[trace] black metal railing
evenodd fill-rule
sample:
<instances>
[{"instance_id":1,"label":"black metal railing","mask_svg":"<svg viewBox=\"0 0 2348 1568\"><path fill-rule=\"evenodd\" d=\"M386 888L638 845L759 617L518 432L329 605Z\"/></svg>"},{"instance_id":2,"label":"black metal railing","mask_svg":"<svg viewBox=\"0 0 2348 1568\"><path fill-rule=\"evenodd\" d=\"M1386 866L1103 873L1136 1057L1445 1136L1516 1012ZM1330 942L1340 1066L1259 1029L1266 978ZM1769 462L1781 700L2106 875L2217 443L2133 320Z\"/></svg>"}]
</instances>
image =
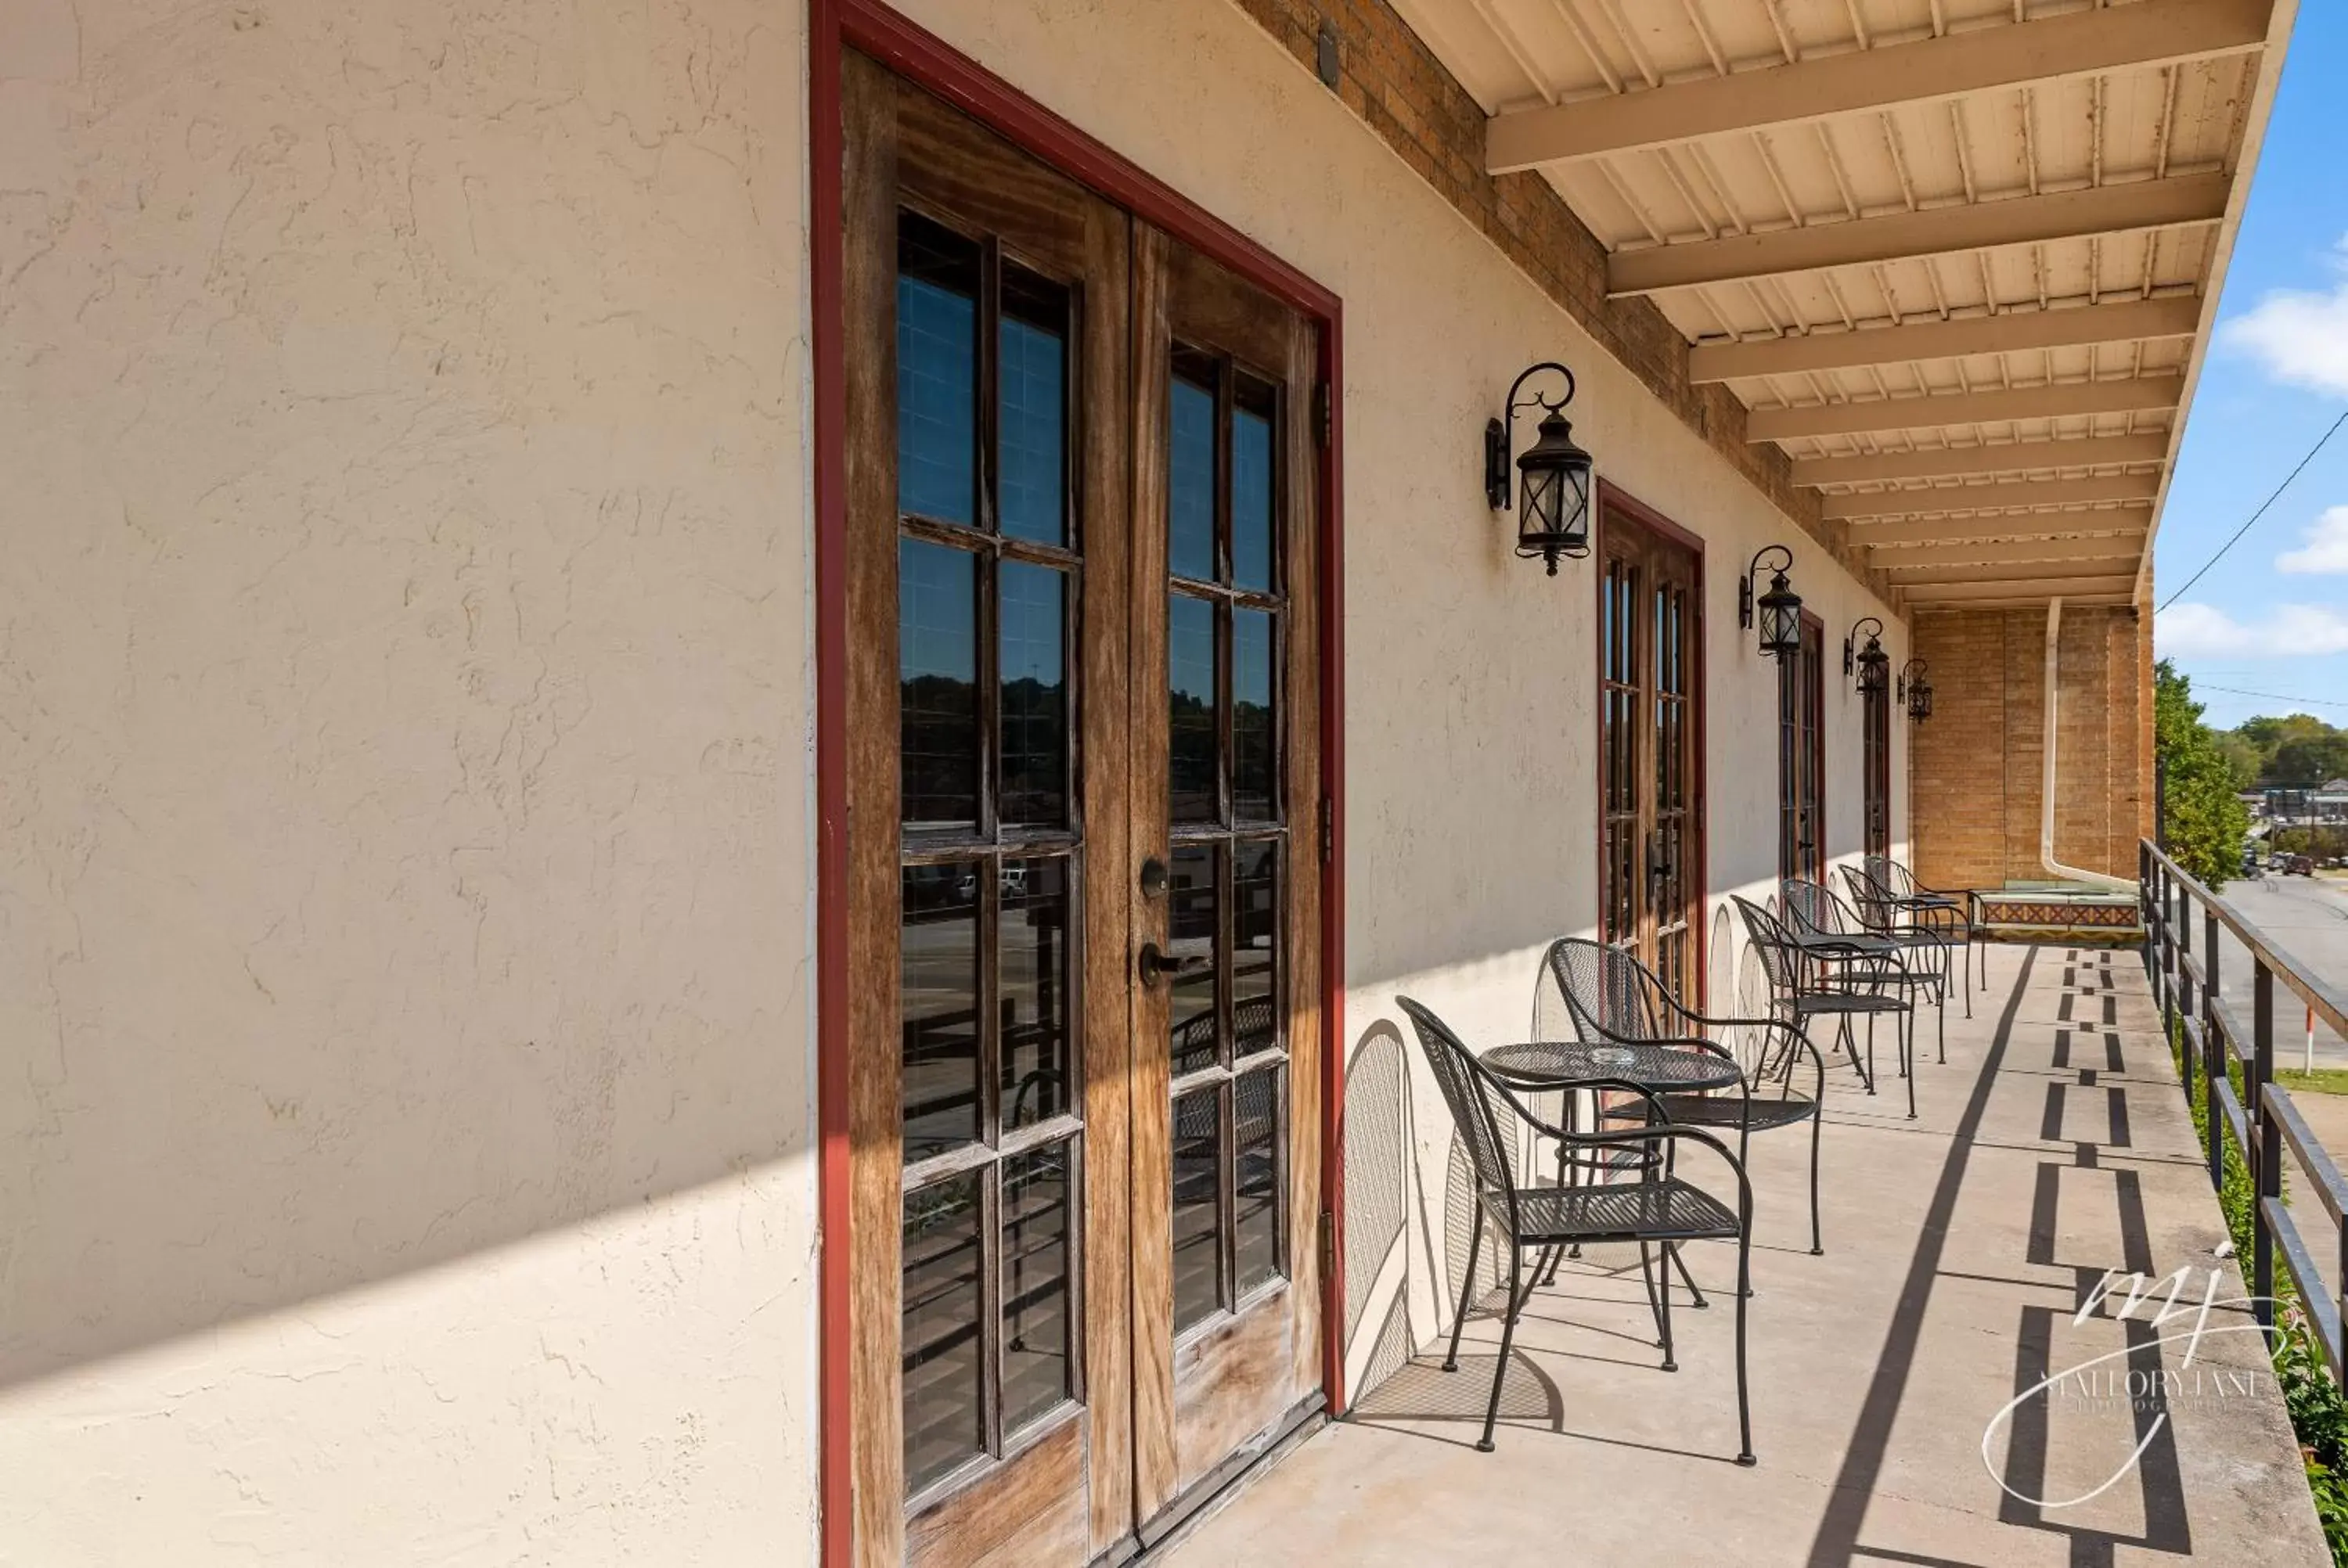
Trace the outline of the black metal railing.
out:
<instances>
[{"instance_id":1,"label":"black metal railing","mask_svg":"<svg viewBox=\"0 0 2348 1568\"><path fill-rule=\"evenodd\" d=\"M2336 1030L2348 1035L2348 999L2278 950L2265 934L2147 840L2140 845L2140 896L2148 976L2171 1040L2180 1040L2185 1094L2207 1109L2208 1160L2213 1185L2223 1185L2225 1137L2230 1130L2252 1181L2250 1286L2259 1322L2271 1328L2275 1257L2278 1248L2335 1380L2343 1378L2343 1296L2334 1294L2282 1195L2285 1149L2301 1168L2333 1226L2333 1249L2348 1281L2348 1183L2274 1074L2274 996L2278 980ZM2227 998L2219 968L2221 927L2247 951L2251 968L2248 1027Z\"/></svg>"}]
</instances>

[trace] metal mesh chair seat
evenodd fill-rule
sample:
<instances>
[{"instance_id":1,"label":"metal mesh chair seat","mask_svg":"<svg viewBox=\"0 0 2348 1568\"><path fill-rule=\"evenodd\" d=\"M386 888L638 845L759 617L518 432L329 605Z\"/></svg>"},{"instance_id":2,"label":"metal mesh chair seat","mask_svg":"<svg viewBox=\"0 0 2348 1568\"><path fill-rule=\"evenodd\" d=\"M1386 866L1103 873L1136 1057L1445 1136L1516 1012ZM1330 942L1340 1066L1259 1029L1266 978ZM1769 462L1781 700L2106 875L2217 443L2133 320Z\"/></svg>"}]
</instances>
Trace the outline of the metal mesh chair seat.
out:
<instances>
[{"instance_id":1,"label":"metal mesh chair seat","mask_svg":"<svg viewBox=\"0 0 2348 1568\"><path fill-rule=\"evenodd\" d=\"M1911 1004L1903 997L1860 990L1828 989L1802 991L1783 1003L1799 1019L1821 1016L1907 1013Z\"/></svg>"},{"instance_id":2,"label":"metal mesh chair seat","mask_svg":"<svg viewBox=\"0 0 2348 1568\"><path fill-rule=\"evenodd\" d=\"M1715 1198L1675 1176L1657 1181L1520 1190L1518 1195L1519 1241L1529 1244L1591 1243L1620 1240L1670 1240L1735 1239L1740 1232L1736 1214Z\"/></svg>"},{"instance_id":3,"label":"metal mesh chair seat","mask_svg":"<svg viewBox=\"0 0 2348 1568\"><path fill-rule=\"evenodd\" d=\"M1659 1097L1663 1114L1672 1122L1687 1125L1740 1128L1759 1131L1795 1124L1808 1119L1817 1110L1816 1102L1796 1091L1783 1095L1755 1096L1748 1104L1735 1094L1664 1094Z\"/></svg>"}]
</instances>

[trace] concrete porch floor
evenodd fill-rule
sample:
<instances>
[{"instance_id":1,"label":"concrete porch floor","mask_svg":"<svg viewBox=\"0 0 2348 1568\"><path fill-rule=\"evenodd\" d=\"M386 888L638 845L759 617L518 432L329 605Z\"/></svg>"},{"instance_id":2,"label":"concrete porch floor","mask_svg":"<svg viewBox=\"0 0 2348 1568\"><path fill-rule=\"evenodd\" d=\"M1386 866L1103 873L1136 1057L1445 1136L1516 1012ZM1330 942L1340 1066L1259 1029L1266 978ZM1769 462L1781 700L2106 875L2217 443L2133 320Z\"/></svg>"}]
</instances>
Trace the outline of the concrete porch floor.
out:
<instances>
[{"instance_id":1,"label":"concrete porch floor","mask_svg":"<svg viewBox=\"0 0 2348 1568\"><path fill-rule=\"evenodd\" d=\"M1179 1568L1263 1563L1905 1563L1928 1568L2139 1563L2186 1558L2226 1564L2328 1563L2283 1407L2246 1312L2221 1308L2188 1367L2181 1317L2158 1328L2099 1316L2074 1325L2075 1306L2107 1266L2163 1274L2191 1264L2198 1300L2224 1234L2137 959L2131 951L1991 947L1988 981L1968 1022L1952 999L1946 1064L1933 1061L1930 1017L1920 1016L1919 1120L1909 1122L1887 1048L1880 1094L1869 1100L1847 1068L1831 1077L1822 1155L1826 1256L1807 1254L1804 1133L1756 1136L1752 1164L1756 1208L1751 1331L1756 1469L1735 1467L1731 1250L1715 1245L1689 1249L1709 1310L1673 1310L1680 1370L1662 1373L1633 1252L1601 1248L1534 1295L1518 1333L1494 1454L1475 1451L1498 1335L1496 1296L1469 1321L1457 1374L1443 1374L1439 1341L1235 1495L1168 1556ZM2168 1423L2074 1384L2027 1403L2014 1424L1983 1432L2023 1388L2114 1350L2094 1373L2168 1371ZM2117 1473L2116 1482L2076 1506L2037 1507L2007 1492L2061 1502ZM2228 1264L2219 1300L2245 1294Z\"/></svg>"}]
</instances>

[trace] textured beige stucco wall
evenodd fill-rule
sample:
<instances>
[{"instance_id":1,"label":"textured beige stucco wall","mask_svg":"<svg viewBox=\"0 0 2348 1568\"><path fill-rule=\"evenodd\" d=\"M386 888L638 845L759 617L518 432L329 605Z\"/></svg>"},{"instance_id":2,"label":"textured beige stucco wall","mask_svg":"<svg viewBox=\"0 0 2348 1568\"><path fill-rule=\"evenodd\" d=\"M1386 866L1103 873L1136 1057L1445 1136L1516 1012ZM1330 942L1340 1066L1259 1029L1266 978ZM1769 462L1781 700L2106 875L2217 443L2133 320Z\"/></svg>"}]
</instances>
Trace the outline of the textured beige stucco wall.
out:
<instances>
[{"instance_id":1,"label":"textured beige stucco wall","mask_svg":"<svg viewBox=\"0 0 2348 1568\"><path fill-rule=\"evenodd\" d=\"M802 15L783 2L6 0L0 9L0 1561L30 1564L790 1563L811 1551L814 1430Z\"/></svg>"},{"instance_id":2,"label":"textured beige stucco wall","mask_svg":"<svg viewBox=\"0 0 2348 1568\"><path fill-rule=\"evenodd\" d=\"M1776 671L1735 627L1736 578L1762 543L1794 546L1797 587L1827 625L1830 849L1852 856L1861 848L1860 706L1840 674L1840 640L1857 617L1884 610L1592 341L1331 95L1231 5L1158 0L902 0L907 14L1344 296L1344 329L1348 1047L1392 1052L1398 991L1428 1002L1477 1043L1522 1037L1540 948L1558 934L1587 934L1596 917L1595 587L1590 563L1568 564L1554 579L1512 556L1512 524L1488 510L1481 490L1481 431L1517 372L1534 360L1562 357L1581 379L1570 417L1602 474L1705 538L1712 887L1759 891L1776 876ZM1348 1358L1358 1378L1397 1292L1421 1340L1447 1320L1446 1263L1425 1253L1466 1237L1445 1230L1449 1126L1411 1046L1414 1147L1408 1162L1373 1151L1366 1129L1383 1124L1365 1093L1348 1122L1365 1181L1347 1187L1357 1215L1388 1214L1407 1237L1355 1249L1369 1219L1349 1235L1349 1275L1378 1277ZM1894 844L1906 839L1906 724L1895 724ZM1406 1164L1405 1191L1373 1200L1369 1187ZM1886 644L1898 661L1910 651L1896 621Z\"/></svg>"}]
</instances>

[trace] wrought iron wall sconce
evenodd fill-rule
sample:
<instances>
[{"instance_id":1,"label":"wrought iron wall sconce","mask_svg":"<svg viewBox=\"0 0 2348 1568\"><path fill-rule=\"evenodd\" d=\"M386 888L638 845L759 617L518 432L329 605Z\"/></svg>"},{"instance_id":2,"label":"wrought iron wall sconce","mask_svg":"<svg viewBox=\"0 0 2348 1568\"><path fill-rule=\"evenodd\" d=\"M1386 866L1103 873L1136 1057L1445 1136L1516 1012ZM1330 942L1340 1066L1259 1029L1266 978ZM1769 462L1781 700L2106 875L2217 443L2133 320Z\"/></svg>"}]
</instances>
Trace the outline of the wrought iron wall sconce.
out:
<instances>
[{"instance_id":1,"label":"wrought iron wall sconce","mask_svg":"<svg viewBox=\"0 0 2348 1568\"><path fill-rule=\"evenodd\" d=\"M1570 371L1557 362L1542 362L1521 373L1509 390L1502 415L1488 422L1485 438L1485 482L1488 504L1497 511L1509 507L1511 498L1510 449L1514 415L1521 409L1538 407L1544 411L1534 444L1514 460L1519 480L1515 491L1519 505L1517 556L1546 560L1548 576L1556 576L1559 556L1580 559L1589 554L1591 456L1572 441L1570 425L1560 412L1573 398L1577 385ZM1527 380L1544 371L1564 377L1564 395L1553 400L1538 393L1519 398Z\"/></svg>"},{"instance_id":2,"label":"wrought iron wall sconce","mask_svg":"<svg viewBox=\"0 0 2348 1568\"><path fill-rule=\"evenodd\" d=\"M1787 548L1773 544L1757 551L1739 584L1739 626L1746 630L1758 626L1758 643L1761 653L1782 660L1798 652L1800 646L1800 615L1802 600L1791 589L1788 575L1794 559ZM1775 558L1768 589L1756 595L1755 587L1763 560Z\"/></svg>"},{"instance_id":3,"label":"wrought iron wall sconce","mask_svg":"<svg viewBox=\"0 0 2348 1568\"><path fill-rule=\"evenodd\" d=\"M1869 616L1855 623L1843 646L1843 668L1847 677L1855 676L1855 689L1863 696L1879 695L1890 685L1890 658L1879 641L1884 627L1878 618ZM1867 634L1863 647L1857 640L1863 630Z\"/></svg>"},{"instance_id":4,"label":"wrought iron wall sconce","mask_svg":"<svg viewBox=\"0 0 2348 1568\"><path fill-rule=\"evenodd\" d=\"M1898 698L1904 702L1910 720L1920 723L1928 720L1932 714L1933 690L1927 677L1926 661L1912 658L1900 673Z\"/></svg>"}]
</instances>

